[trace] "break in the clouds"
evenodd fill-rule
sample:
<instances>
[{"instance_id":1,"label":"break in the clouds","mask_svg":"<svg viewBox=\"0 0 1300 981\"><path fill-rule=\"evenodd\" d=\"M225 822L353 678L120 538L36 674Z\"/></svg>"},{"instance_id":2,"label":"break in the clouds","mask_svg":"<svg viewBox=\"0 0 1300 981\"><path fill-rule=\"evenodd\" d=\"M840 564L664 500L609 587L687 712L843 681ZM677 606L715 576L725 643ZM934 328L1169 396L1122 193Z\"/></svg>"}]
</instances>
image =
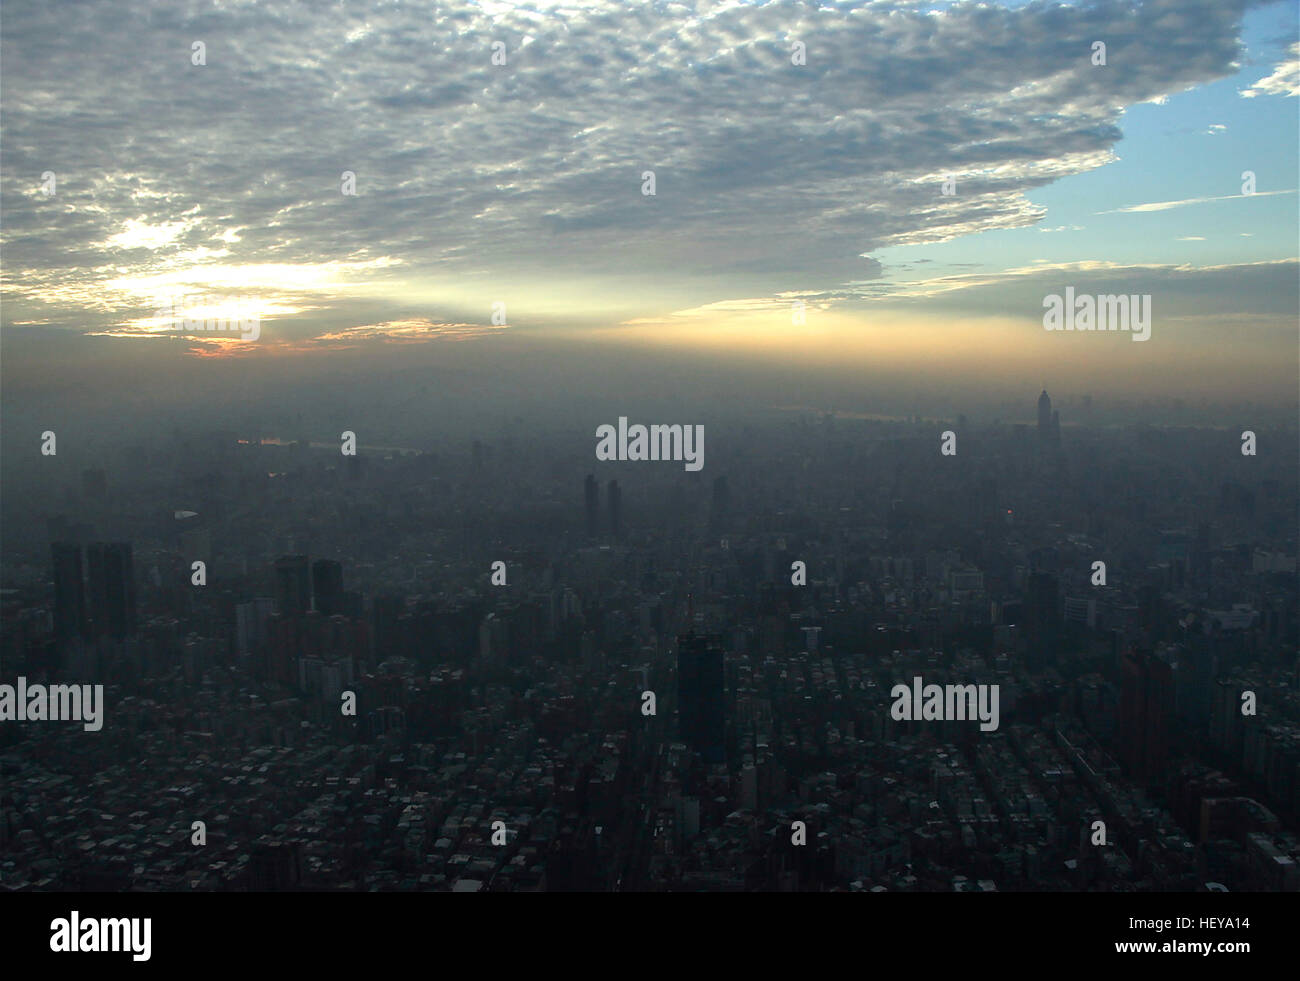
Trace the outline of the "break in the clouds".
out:
<instances>
[{"instance_id":1,"label":"break in the clouds","mask_svg":"<svg viewBox=\"0 0 1300 981\"><path fill-rule=\"evenodd\" d=\"M487 324L493 302L510 303L510 323L616 320L753 296L830 291L879 274L869 252L1033 224L1044 216L1028 192L1112 161L1123 110L1235 72L1244 0L951 5L933 9L914 3L638 3L510 6L492 3L154 3L67 5L31 1L6 4L2 46L5 113L2 213L7 322L53 322L110 331L149 330L148 311L161 292L218 290L262 298L272 325L337 343L351 336L415 336ZM1286 65L1251 89L1296 94ZM1107 44L1107 66L1091 63L1095 40ZM344 171L356 174L356 196L340 193ZM644 171L655 172L655 195L643 195ZM53 197L41 190L45 171L58 179ZM795 41L805 45L805 65L791 63ZM956 178L957 194L939 194L944 176ZM192 64L194 43L203 42L205 65ZM492 63L495 43L504 44L505 65Z\"/></svg>"},{"instance_id":2,"label":"break in the clouds","mask_svg":"<svg viewBox=\"0 0 1300 981\"><path fill-rule=\"evenodd\" d=\"M1252 98L1262 95L1278 95L1290 97L1300 96L1300 42L1290 45L1288 59L1278 65L1272 73L1239 92L1244 98Z\"/></svg>"}]
</instances>

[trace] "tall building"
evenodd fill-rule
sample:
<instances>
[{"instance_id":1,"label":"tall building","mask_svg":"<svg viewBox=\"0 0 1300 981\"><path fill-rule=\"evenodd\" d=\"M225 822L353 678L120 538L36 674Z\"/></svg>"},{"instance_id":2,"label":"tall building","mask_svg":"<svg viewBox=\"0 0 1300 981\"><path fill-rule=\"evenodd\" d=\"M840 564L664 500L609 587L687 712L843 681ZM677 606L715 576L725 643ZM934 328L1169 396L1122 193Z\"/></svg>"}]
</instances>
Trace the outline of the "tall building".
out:
<instances>
[{"instance_id":1,"label":"tall building","mask_svg":"<svg viewBox=\"0 0 1300 981\"><path fill-rule=\"evenodd\" d=\"M1040 395L1037 406L1037 431L1039 439L1045 441L1050 435L1052 410L1050 397L1044 388Z\"/></svg>"},{"instance_id":2,"label":"tall building","mask_svg":"<svg viewBox=\"0 0 1300 981\"><path fill-rule=\"evenodd\" d=\"M130 543L95 543L87 547L87 582L89 630L91 636L119 639L135 634L135 592L132 550Z\"/></svg>"},{"instance_id":3,"label":"tall building","mask_svg":"<svg viewBox=\"0 0 1300 981\"><path fill-rule=\"evenodd\" d=\"M622 515L621 504L621 491L617 480L610 480L607 485L607 503L610 514L611 530L613 537L618 538L621 534Z\"/></svg>"},{"instance_id":4,"label":"tall building","mask_svg":"<svg viewBox=\"0 0 1300 981\"><path fill-rule=\"evenodd\" d=\"M688 747L699 752L708 763L725 762L725 707L723 649L720 638L692 631L678 637L677 672L679 729L680 738Z\"/></svg>"},{"instance_id":5,"label":"tall building","mask_svg":"<svg viewBox=\"0 0 1300 981\"><path fill-rule=\"evenodd\" d=\"M344 595L342 566L340 562L321 558L312 564L312 575L315 609L324 616L332 616L344 613Z\"/></svg>"},{"instance_id":6,"label":"tall building","mask_svg":"<svg viewBox=\"0 0 1300 981\"><path fill-rule=\"evenodd\" d=\"M54 542L52 546L54 589L54 629L56 641L66 641L82 634L85 626L85 600L82 573L82 554L79 545L66 542Z\"/></svg>"},{"instance_id":7,"label":"tall building","mask_svg":"<svg viewBox=\"0 0 1300 981\"><path fill-rule=\"evenodd\" d=\"M307 613L311 606L311 594L310 571L307 555L286 555L277 560L275 564L275 578L277 609L282 616L295 616Z\"/></svg>"},{"instance_id":8,"label":"tall building","mask_svg":"<svg viewBox=\"0 0 1300 981\"><path fill-rule=\"evenodd\" d=\"M1143 783L1159 777L1163 773L1168 757L1169 743L1174 714L1174 680L1171 665L1148 650L1126 651L1121 664L1122 682L1120 704L1120 749L1123 760L1133 778Z\"/></svg>"},{"instance_id":9,"label":"tall building","mask_svg":"<svg viewBox=\"0 0 1300 981\"><path fill-rule=\"evenodd\" d=\"M596 537L599 532L598 516L599 508L599 482L594 475L588 474L584 482L584 501L586 532L589 537Z\"/></svg>"}]
</instances>

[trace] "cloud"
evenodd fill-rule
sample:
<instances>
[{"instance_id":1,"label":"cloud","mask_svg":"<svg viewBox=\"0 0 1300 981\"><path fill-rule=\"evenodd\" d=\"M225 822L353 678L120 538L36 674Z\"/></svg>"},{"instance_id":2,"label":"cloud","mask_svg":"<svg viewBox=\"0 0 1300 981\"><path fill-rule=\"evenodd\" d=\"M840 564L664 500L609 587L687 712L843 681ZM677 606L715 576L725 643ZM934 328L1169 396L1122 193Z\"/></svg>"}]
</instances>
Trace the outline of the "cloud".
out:
<instances>
[{"instance_id":1,"label":"cloud","mask_svg":"<svg viewBox=\"0 0 1300 981\"><path fill-rule=\"evenodd\" d=\"M170 222L155 226L151 226L140 220L127 220L122 230L111 236L103 243L106 248L115 249L135 249L139 248L157 250L176 240L187 228L191 223L187 221Z\"/></svg>"},{"instance_id":2,"label":"cloud","mask_svg":"<svg viewBox=\"0 0 1300 981\"><path fill-rule=\"evenodd\" d=\"M1289 45L1289 57L1277 65L1272 74L1259 80L1247 88L1238 92L1244 98L1254 98L1261 95L1280 95L1286 97L1300 96L1300 42Z\"/></svg>"},{"instance_id":3,"label":"cloud","mask_svg":"<svg viewBox=\"0 0 1300 981\"><path fill-rule=\"evenodd\" d=\"M485 332L508 330L508 325L455 324L434 322L426 318L414 318L346 328L322 334L312 339L309 343L319 346L352 347L364 342L383 341L401 343L421 343L434 339L459 340L467 337L480 336Z\"/></svg>"},{"instance_id":4,"label":"cloud","mask_svg":"<svg viewBox=\"0 0 1300 981\"><path fill-rule=\"evenodd\" d=\"M1162 317L1223 317L1242 314L1295 334L1295 311L1300 303L1300 258L1285 260L1199 266L1188 264L1124 264L1095 261L1064 263L1043 262L999 272L957 274L903 283L879 283L858 292L860 305L893 306L923 303L933 312L949 309L972 315L1018 311L1033 320L1041 316L1041 299L1072 285L1081 294L1150 294Z\"/></svg>"},{"instance_id":5,"label":"cloud","mask_svg":"<svg viewBox=\"0 0 1300 981\"><path fill-rule=\"evenodd\" d=\"M1103 211L1095 213L1099 215L1127 213L1140 213L1164 211L1182 207L1206 203L1296 193L1296 189L1286 189L1288 190L1262 191L1247 195L1241 194L1147 203Z\"/></svg>"},{"instance_id":6,"label":"cloud","mask_svg":"<svg viewBox=\"0 0 1300 981\"><path fill-rule=\"evenodd\" d=\"M1021 317L1036 322L1042 318L1042 298L1072 285L1080 293L1111 294L1153 294L1163 318L1236 318L1294 332L1295 311L1300 302L1300 259L1215 265L1169 264L1125 264L1097 261L1059 263L1040 259L1032 265L1000 271L963 272L903 282L873 281L835 291L733 299L674 311L663 317L632 318L618 328L687 327L696 332L721 323L759 325L791 322L793 301L802 300L807 318L827 312L845 323L870 324L885 310L906 311L922 307L938 323L952 313L960 317Z\"/></svg>"},{"instance_id":7,"label":"cloud","mask_svg":"<svg viewBox=\"0 0 1300 981\"><path fill-rule=\"evenodd\" d=\"M0 186L7 319L59 320L103 330L140 318L140 284L214 281L211 270L284 270L283 283L226 284L227 291L258 292L302 310L296 328L324 333L388 321L390 313L347 306L361 296L399 296L404 315L441 323L475 323L497 298L509 298L514 319L562 315L553 308L612 311L611 319L708 304L733 296L833 290L871 276L861 257L888 246L941 242L983 231L1033 225L1045 212L1026 197L1037 188L1113 161L1123 109L1234 73L1243 0L1151 0L1138 6L1109 0L1074 6L1035 2L1012 9L972 3L931 10L905 0L827 5L786 0L649 4L351 3L342 7L291 3L158 5L140 2L84 6L72 18L57 4L24 4L7 11L0 51L5 99L4 181ZM36 177L48 169L60 177L56 196L38 194ZM1091 42L1106 38L1109 66L1091 65ZM340 193L345 170L356 174L356 196ZM206 44L206 65L191 64L191 44ZM493 65L492 44L503 42L508 63ZM646 170L655 173L656 194L641 194ZM806 64L791 63L796 40L806 45ZM957 194L939 193L944 175L956 178ZM360 288L346 270L370 269Z\"/></svg>"}]
</instances>

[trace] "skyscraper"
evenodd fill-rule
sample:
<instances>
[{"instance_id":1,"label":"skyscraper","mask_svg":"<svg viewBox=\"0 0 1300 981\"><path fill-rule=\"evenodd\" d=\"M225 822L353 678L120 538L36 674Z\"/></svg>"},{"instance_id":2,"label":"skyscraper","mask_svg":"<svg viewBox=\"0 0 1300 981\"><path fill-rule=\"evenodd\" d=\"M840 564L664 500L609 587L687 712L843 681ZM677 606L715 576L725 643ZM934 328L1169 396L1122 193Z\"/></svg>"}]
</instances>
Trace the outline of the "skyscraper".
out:
<instances>
[{"instance_id":1,"label":"skyscraper","mask_svg":"<svg viewBox=\"0 0 1300 981\"><path fill-rule=\"evenodd\" d=\"M690 748L701 753L707 763L725 762L725 715L723 649L719 638L692 631L678 637L677 673L679 728L680 739Z\"/></svg>"},{"instance_id":2,"label":"skyscraper","mask_svg":"<svg viewBox=\"0 0 1300 981\"><path fill-rule=\"evenodd\" d=\"M340 562L321 558L312 564L312 576L316 610L326 617L344 613L344 596L342 566Z\"/></svg>"},{"instance_id":3,"label":"skyscraper","mask_svg":"<svg viewBox=\"0 0 1300 981\"><path fill-rule=\"evenodd\" d=\"M94 637L109 637L119 640L135 633L135 592L132 550L130 543L95 543L87 547L87 586L90 635Z\"/></svg>"},{"instance_id":4,"label":"skyscraper","mask_svg":"<svg viewBox=\"0 0 1300 981\"><path fill-rule=\"evenodd\" d=\"M294 616L304 614L310 609L311 598L310 570L307 555L286 555L275 562L276 596L278 612L284 616Z\"/></svg>"},{"instance_id":5,"label":"skyscraper","mask_svg":"<svg viewBox=\"0 0 1300 981\"><path fill-rule=\"evenodd\" d=\"M1050 439L1052 420L1051 400L1045 388L1040 395L1037 405L1037 431L1040 441L1046 442Z\"/></svg>"},{"instance_id":6,"label":"skyscraper","mask_svg":"<svg viewBox=\"0 0 1300 981\"><path fill-rule=\"evenodd\" d=\"M1148 650L1138 650L1125 653L1121 666L1122 682L1120 709L1121 752L1131 775L1144 783L1160 776L1167 762L1171 724L1174 712L1174 686L1171 665Z\"/></svg>"},{"instance_id":7,"label":"skyscraper","mask_svg":"<svg viewBox=\"0 0 1300 981\"><path fill-rule=\"evenodd\" d=\"M84 629L85 613L85 600L82 573L82 559L81 548L76 544L65 542L54 542L52 546L54 589L54 629L56 640L65 641L82 634Z\"/></svg>"}]
</instances>

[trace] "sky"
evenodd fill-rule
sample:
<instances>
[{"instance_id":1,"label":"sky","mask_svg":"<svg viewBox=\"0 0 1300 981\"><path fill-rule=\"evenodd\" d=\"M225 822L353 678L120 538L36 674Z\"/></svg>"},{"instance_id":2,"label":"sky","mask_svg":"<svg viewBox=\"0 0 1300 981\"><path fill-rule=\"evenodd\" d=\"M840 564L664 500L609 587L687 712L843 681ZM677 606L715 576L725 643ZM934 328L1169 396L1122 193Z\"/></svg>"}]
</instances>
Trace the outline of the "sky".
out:
<instances>
[{"instance_id":1,"label":"sky","mask_svg":"<svg viewBox=\"0 0 1300 981\"><path fill-rule=\"evenodd\" d=\"M81 3L10 0L0 20L0 333L6 391L21 397L93 379L124 385L114 366L193 372L234 360L458 358L448 346L487 345L475 363L552 350L602 363L654 353L717 364L762 363L841 382L869 378L1014 387L1028 377L1067 391L1189 393L1291 406L1297 399L1300 44L1296 3L1195 0L1076 3L751 2L641 3ZM1152 295L1152 336L1044 331L1043 297L1065 291ZM203 316L257 316L257 338L211 333L180 341L159 309L169 300Z\"/></svg>"}]
</instances>

